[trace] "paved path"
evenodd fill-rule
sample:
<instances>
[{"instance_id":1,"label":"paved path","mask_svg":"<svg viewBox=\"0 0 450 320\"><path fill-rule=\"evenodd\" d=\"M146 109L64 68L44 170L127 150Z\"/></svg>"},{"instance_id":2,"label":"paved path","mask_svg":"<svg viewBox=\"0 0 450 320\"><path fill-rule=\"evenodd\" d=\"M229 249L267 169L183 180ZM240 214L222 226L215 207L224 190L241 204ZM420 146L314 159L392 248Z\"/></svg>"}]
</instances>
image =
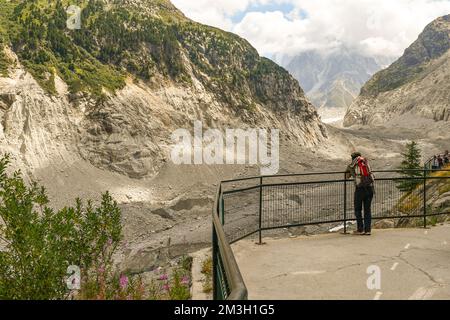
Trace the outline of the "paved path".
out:
<instances>
[{"instance_id":1,"label":"paved path","mask_svg":"<svg viewBox=\"0 0 450 320\"><path fill-rule=\"evenodd\" d=\"M450 225L441 225L427 230L421 229L405 229L375 230L371 237L336 234L321 235L309 237L300 237L292 239L265 239L267 245L259 246L248 240L244 240L232 246L249 292L249 299L275 300L280 299L296 300L315 299L389 300L394 299L450 299ZM367 272L379 271L381 276L378 284L375 277Z\"/></svg>"}]
</instances>

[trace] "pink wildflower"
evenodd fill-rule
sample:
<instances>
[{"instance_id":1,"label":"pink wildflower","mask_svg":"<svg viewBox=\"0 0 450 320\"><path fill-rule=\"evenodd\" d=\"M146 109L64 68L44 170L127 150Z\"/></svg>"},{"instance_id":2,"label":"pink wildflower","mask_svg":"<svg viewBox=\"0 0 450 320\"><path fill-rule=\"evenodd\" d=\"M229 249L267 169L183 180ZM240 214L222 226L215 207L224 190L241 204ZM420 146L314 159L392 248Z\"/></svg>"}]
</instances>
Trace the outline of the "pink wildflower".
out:
<instances>
[{"instance_id":1,"label":"pink wildflower","mask_svg":"<svg viewBox=\"0 0 450 320\"><path fill-rule=\"evenodd\" d=\"M158 279L159 280L168 280L168 275L166 274L161 275Z\"/></svg>"},{"instance_id":2,"label":"pink wildflower","mask_svg":"<svg viewBox=\"0 0 450 320\"><path fill-rule=\"evenodd\" d=\"M181 279L181 283L185 285L188 285L190 282L190 280L188 276L185 276Z\"/></svg>"},{"instance_id":3,"label":"pink wildflower","mask_svg":"<svg viewBox=\"0 0 450 320\"><path fill-rule=\"evenodd\" d=\"M128 277L125 275L121 275L120 278L119 282L120 284L121 289L125 289L127 287L128 283Z\"/></svg>"}]
</instances>

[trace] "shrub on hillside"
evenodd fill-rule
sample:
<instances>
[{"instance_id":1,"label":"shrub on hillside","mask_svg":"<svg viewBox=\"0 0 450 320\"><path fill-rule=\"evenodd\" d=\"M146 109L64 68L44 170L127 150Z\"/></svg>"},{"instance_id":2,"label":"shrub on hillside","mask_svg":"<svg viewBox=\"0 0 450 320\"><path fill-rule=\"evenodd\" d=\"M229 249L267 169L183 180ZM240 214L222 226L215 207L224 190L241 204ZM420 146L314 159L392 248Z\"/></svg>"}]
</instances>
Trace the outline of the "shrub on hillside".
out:
<instances>
[{"instance_id":1,"label":"shrub on hillside","mask_svg":"<svg viewBox=\"0 0 450 320\"><path fill-rule=\"evenodd\" d=\"M113 256L122 238L121 215L120 209L109 193L105 193L99 206L95 207L90 200L86 204L78 198L74 207L67 207L57 211L49 207L49 201L44 188L34 183L28 186L24 181L20 172L8 174L9 157L5 156L0 159L0 299L43 300L66 299L70 298L88 300L134 300L155 299L186 300L190 298L190 272L192 260L188 258L183 259L180 267L176 268L172 275L162 274L157 282L146 286L141 276L132 276L118 272L113 265ZM78 279L71 273L80 270Z\"/></svg>"},{"instance_id":2,"label":"shrub on hillside","mask_svg":"<svg viewBox=\"0 0 450 320\"><path fill-rule=\"evenodd\" d=\"M9 175L6 171L10 159L6 156L0 159L0 242L1 246L0 257L0 299L64 299L69 296L70 291L66 283L68 266L77 266L80 270L83 277L97 276L100 269L110 270L112 265L112 255L115 251L121 239L121 213L116 203L107 192L103 195L100 206L94 207L90 200L85 204L78 198L74 207L67 207L57 211L48 206L49 202L45 189L33 182L29 187L24 181L19 171Z\"/></svg>"}]
</instances>

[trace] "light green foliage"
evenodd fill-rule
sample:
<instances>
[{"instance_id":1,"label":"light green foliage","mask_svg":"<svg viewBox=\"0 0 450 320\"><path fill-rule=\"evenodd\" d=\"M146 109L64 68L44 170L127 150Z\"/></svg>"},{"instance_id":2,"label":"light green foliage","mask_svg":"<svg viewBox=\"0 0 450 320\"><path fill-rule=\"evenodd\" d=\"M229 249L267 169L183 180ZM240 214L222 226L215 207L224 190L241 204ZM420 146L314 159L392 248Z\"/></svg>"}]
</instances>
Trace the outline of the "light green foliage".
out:
<instances>
[{"instance_id":1,"label":"light green foliage","mask_svg":"<svg viewBox=\"0 0 450 320\"><path fill-rule=\"evenodd\" d=\"M121 238L121 214L117 205L108 193L103 195L100 206L96 207L89 200L85 206L82 201L78 199L74 207L69 207L56 211L48 206L49 201L43 188L34 183L30 186L26 185L19 171L10 176L6 172L9 161L7 156L0 159L0 241L4 247L0 254L0 299L63 299L67 297L69 291L64 280L67 275L67 266L74 265L80 267L83 276L88 277L96 274L96 270L101 267L111 268L112 256Z\"/></svg>"},{"instance_id":2,"label":"light green foliage","mask_svg":"<svg viewBox=\"0 0 450 320\"><path fill-rule=\"evenodd\" d=\"M202 264L202 268L201 272L204 276L205 277L203 285L203 292L206 293L211 293L213 289L212 281L213 265L212 257L209 257L203 261Z\"/></svg>"},{"instance_id":3,"label":"light green foliage","mask_svg":"<svg viewBox=\"0 0 450 320\"><path fill-rule=\"evenodd\" d=\"M183 277L187 277L182 275L184 274L178 270L176 270L173 275L171 285L169 285L169 289L168 292L170 300L188 300L190 297L190 292L189 285L186 280L186 283L183 283Z\"/></svg>"},{"instance_id":4,"label":"light green foliage","mask_svg":"<svg viewBox=\"0 0 450 320\"><path fill-rule=\"evenodd\" d=\"M0 42L0 77L6 77L8 74L8 69L11 63L10 59L5 54L3 46L2 46Z\"/></svg>"},{"instance_id":5,"label":"light green foliage","mask_svg":"<svg viewBox=\"0 0 450 320\"><path fill-rule=\"evenodd\" d=\"M103 194L101 204L96 208L90 200L85 204L78 198L74 207L67 207L57 211L49 207L49 201L43 188L34 183L29 186L25 183L20 173L7 174L9 156L0 158L0 299L44 300L67 299L71 293L74 299L93 300L136 300L157 299L186 300L190 298L190 281L192 258L184 257L171 275L161 274L162 278L148 287L139 275L130 275L119 273L114 267L112 258L122 238L121 211L108 193ZM81 270L81 291L70 291L66 283L68 266L78 266Z\"/></svg>"},{"instance_id":6,"label":"light green foliage","mask_svg":"<svg viewBox=\"0 0 450 320\"><path fill-rule=\"evenodd\" d=\"M24 65L46 91L52 94L56 93L54 79L56 73L68 84L71 92L87 91L96 97L102 97L104 89L112 92L123 87L126 73L129 72L145 80L150 79L157 71L176 80L188 80L180 56L175 27L156 17L147 17L137 11L133 11L120 6L107 7L102 0L76 1L44 1L32 0L27 2L11 1L16 5L2 20L3 27L8 23L15 27L7 34L10 43ZM78 30L71 30L66 27L67 16L66 9L69 4L78 4L82 9L82 27ZM165 1L159 1L158 5L163 6Z\"/></svg>"},{"instance_id":7,"label":"light green foliage","mask_svg":"<svg viewBox=\"0 0 450 320\"><path fill-rule=\"evenodd\" d=\"M134 276L114 274L107 270L99 269L95 277L93 276L83 279L82 289L76 298L80 300L146 300L150 299L149 293L140 275Z\"/></svg>"},{"instance_id":8,"label":"light green foliage","mask_svg":"<svg viewBox=\"0 0 450 320\"><path fill-rule=\"evenodd\" d=\"M8 37L13 50L18 54L20 60L26 68L46 91L52 94L56 93L54 80L57 73L66 82L72 92L87 91L97 97L101 97L104 89L113 91L124 86L124 79L119 70L100 62L88 52L74 42L74 37L80 30L70 30L66 28L67 15L66 10L67 1L41 1L34 0L25 2L11 1L16 4L13 11L8 18L13 27L14 32L9 32Z\"/></svg>"},{"instance_id":9,"label":"light green foliage","mask_svg":"<svg viewBox=\"0 0 450 320\"><path fill-rule=\"evenodd\" d=\"M8 41L8 31L13 33L13 27L10 21L9 22L9 17L12 13L13 5L8 1L4 0L0 0L0 77L6 77L8 74L8 69L12 62L6 55L4 51L5 46Z\"/></svg>"},{"instance_id":10,"label":"light green foliage","mask_svg":"<svg viewBox=\"0 0 450 320\"><path fill-rule=\"evenodd\" d=\"M450 181L447 181L444 185L439 188L439 194L442 195L446 193L450 192Z\"/></svg>"},{"instance_id":11,"label":"light green foliage","mask_svg":"<svg viewBox=\"0 0 450 320\"><path fill-rule=\"evenodd\" d=\"M145 283L140 275L115 274L107 269L100 268L97 272L95 277L92 276L83 280L82 289L76 298L84 300L186 300L190 299L191 273L191 259L185 258L182 263L173 270L170 275L162 270L156 272L157 280L153 280L149 285Z\"/></svg>"}]
</instances>

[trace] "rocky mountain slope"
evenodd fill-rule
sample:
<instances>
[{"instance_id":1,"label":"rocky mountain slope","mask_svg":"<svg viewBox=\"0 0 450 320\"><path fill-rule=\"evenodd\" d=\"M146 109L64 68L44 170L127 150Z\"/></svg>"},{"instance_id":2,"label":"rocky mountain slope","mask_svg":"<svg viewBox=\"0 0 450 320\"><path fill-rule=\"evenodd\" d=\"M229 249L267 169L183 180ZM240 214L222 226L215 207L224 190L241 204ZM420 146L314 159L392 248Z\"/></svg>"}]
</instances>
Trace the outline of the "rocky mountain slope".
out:
<instances>
[{"instance_id":1,"label":"rocky mountain slope","mask_svg":"<svg viewBox=\"0 0 450 320\"><path fill-rule=\"evenodd\" d=\"M0 153L10 152L15 170L20 168L26 178L35 180L46 187L53 206L73 205L75 197L95 199L107 189L122 207L124 231L128 245L122 260L126 268L139 272L165 259L185 253L193 248L207 246L210 240L210 215L215 188L221 179L230 179L241 174L252 175L259 174L258 168L242 165L231 166L177 165L171 162L172 133L181 127L192 131L194 120L202 121L204 129L279 128L282 147L288 150L314 147L327 139L327 129L320 121L316 110L306 98L297 81L288 72L271 61L261 57L247 41L233 34L190 21L167 0L101 0L75 1L81 7L81 29L67 29L66 21L73 16L65 10L74 1L0 0Z\"/></svg>"},{"instance_id":2,"label":"rocky mountain slope","mask_svg":"<svg viewBox=\"0 0 450 320\"><path fill-rule=\"evenodd\" d=\"M66 27L68 1L1 1L0 33L2 38L0 61L0 144L3 151L11 152L17 161L17 165L31 173L40 168L83 160L100 169L138 179L155 176L169 159L172 132L179 128L191 128L194 120L202 120L205 128L246 127L277 127L301 145L313 145L325 138L326 130L319 121L316 111L304 96L303 91L289 73L268 59L261 58L247 42L235 35L196 23L186 18L167 0L103 1L99 0L77 1L82 9L80 30L71 30Z\"/></svg>"},{"instance_id":3,"label":"rocky mountain slope","mask_svg":"<svg viewBox=\"0 0 450 320\"><path fill-rule=\"evenodd\" d=\"M300 83L302 87L315 106L319 108L325 108L347 109L358 95L362 86L376 72L387 66L392 61L388 58L378 59L374 57L366 57L355 51L347 48L341 48L325 54L314 50L301 53L293 58L289 59L283 59L283 64L293 75Z\"/></svg>"},{"instance_id":4,"label":"rocky mountain slope","mask_svg":"<svg viewBox=\"0 0 450 320\"><path fill-rule=\"evenodd\" d=\"M408 114L421 117L433 119L437 121L449 121L450 115L450 14L437 19L428 25L418 38L410 47L406 49L404 55L388 68L374 75L364 86L359 97L349 109L345 117L344 126L350 126L356 124L380 124L389 120L400 119Z\"/></svg>"}]
</instances>

